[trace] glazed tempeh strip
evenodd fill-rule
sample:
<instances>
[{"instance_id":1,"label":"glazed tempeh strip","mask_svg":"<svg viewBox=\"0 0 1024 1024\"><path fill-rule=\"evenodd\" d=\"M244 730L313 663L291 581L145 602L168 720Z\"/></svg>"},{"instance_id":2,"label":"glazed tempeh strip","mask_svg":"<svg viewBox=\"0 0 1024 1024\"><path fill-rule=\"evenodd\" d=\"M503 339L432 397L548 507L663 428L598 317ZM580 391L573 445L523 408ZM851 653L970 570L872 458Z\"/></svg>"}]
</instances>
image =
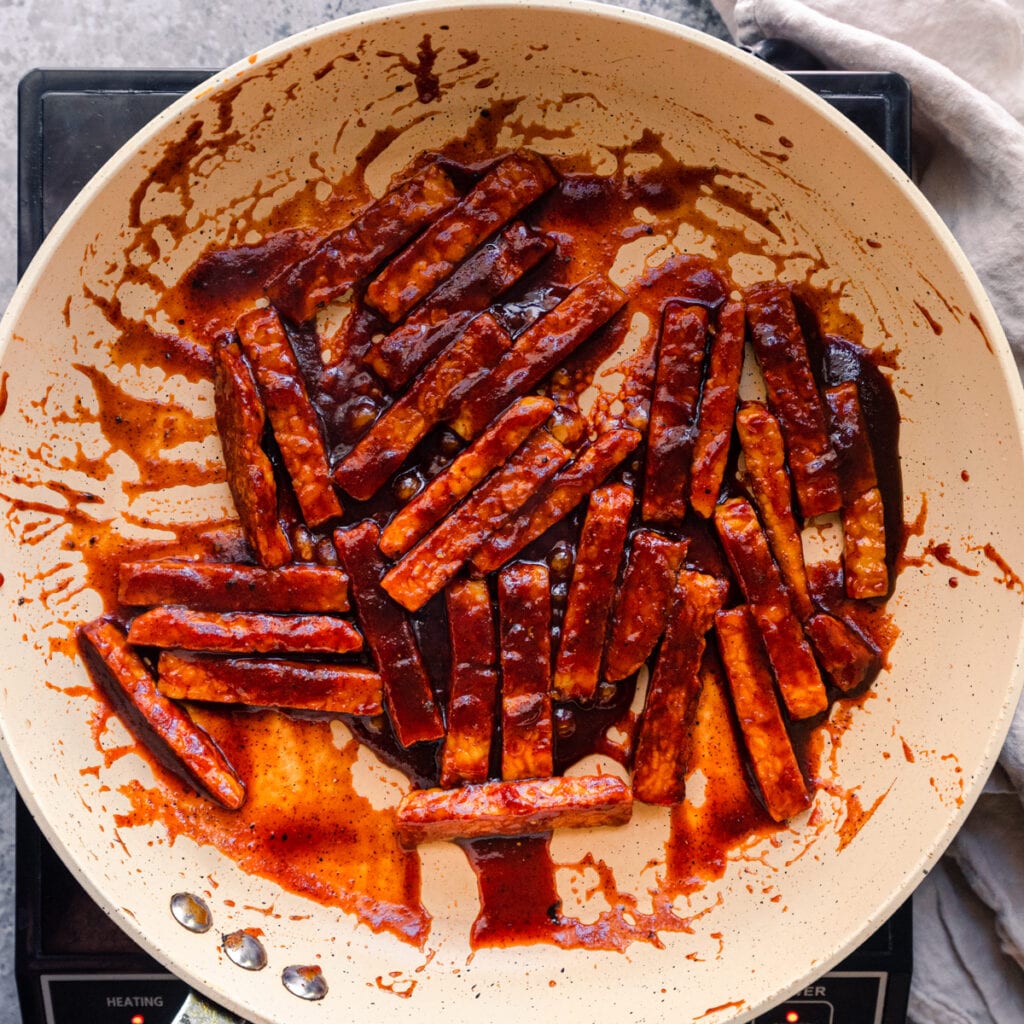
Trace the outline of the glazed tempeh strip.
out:
<instances>
[{"instance_id":1,"label":"glazed tempeh strip","mask_svg":"<svg viewBox=\"0 0 1024 1024\"><path fill-rule=\"evenodd\" d=\"M809 804L810 796L798 764L778 706L770 671L756 626L748 609L743 606L717 613L715 622L719 646L737 717L753 770L769 813L776 822L783 822L804 810Z\"/></svg>"},{"instance_id":2,"label":"glazed tempeh strip","mask_svg":"<svg viewBox=\"0 0 1024 1024\"><path fill-rule=\"evenodd\" d=\"M619 566L622 559L633 502L633 491L626 486L615 484L594 490L591 494L587 513L581 532L563 623L553 682L554 695L561 700L591 701L596 690Z\"/></svg>"},{"instance_id":3,"label":"glazed tempeh strip","mask_svg":"<svg viewBox=\"0 0 1024 1024\"><path fill-rule=\"evenodd\" d=\"M389 263L369 285L366 292L366 302L393 323L401 319L411 308L445 279L470 252L554 185L557 179L547 162L538 155L525 151L511 154L496 165L453 207L441 216L418 238Z\"/></svg>"},{"instance_id":4,"label":"glazed tempeh strip","mask_svg":"<svg viewBox=\"0 0 1024 1024\"><path fill-rule=\"evenodd\" d=\"M351 223L327 237L313 253L285 271L268 285L268 293L274 303L296 322L302 322L312 317L319 308L350 289L356 282L371 272L428 223L455 205L458 195L446 173L435 165L431 164L393 188L359 214Z\"/></svg>"},{"instance_id":5,"label":"glazed tempeh strip","mask_svg":"<svg viewBox=\"0 0 1024 1024\"><path fill-rule=\"evenodd\" d=\"M764 378L770 407L780 423L786 444L787 458L802 515L807 518L838 510L840 506L840 494L836 468L836 455L828 436L823 405L811 369L804 337L798 322L791 295L786 285L766 281L745 291L747 317L754 348Z\"/></svg>"},{"instance_id":6,"label":"glazed tempeh strip","mask_svg":"<svg viewBox=\"0 0 1024 1024\"><path fill-rule=\"evenodd\" d=\"M431 480L429 484L394 516L381 535L380 550L393 559L402 555L427 533L463 498L495 469L504 463L526 438L549 417L555 406L550 399L531 396L520 400L512 406L480 437Z\"/></svg>"},{"instance_id":7,"label":"glazed tempeh strip","mask_svg":"<svg viewBox=\"0 0 1024 1024\"><path fill-rule=\"evenodd\" d=\"M405 460L419 442L433 426L446 416L473 386L483 379L512 343L511 338L490 314L483 313L470 323L461 336L445 349L400 398L395 401L375 422L353 450L336 468L333 479L357 500L365 501L372 497Z\"/></svg>"},{"instance_id":8,"label":"glazed tempeh strip","mask_svg":"<svg viewBox=\"0 0 1024 1024\"><path fill-rule=\"evenodd\" d=\"M122 563L119 567L118 599L122 604L143 606L176 604L207 611L326 612L344 612L349 608L347 575L340 569L326 566L291 564L272 571L246 564L168 559Z\"/></svg>"},{"instance_id":9,"label":"glazed tempeh strip","mask_svg":"<svg viewBox=\"0 0 1024 1024\"><path fill-rule=\"evenodd\" d=\"M234 653L346 653L362 648L362 637L352 624L342 619L324 615L276 615L254 612L206 612L177 607L163 607L144 612L133 620L128 629L128 641L138 645Z\"/></svg>"},{"instance_id":10,"label":"glazed tempeh strip","mask_svg":"<svg viewBox=\"0 0 1024 1024\"><path fill-rule=\"evenodd\" d=\"M569 458L570 453L544 430L539 429L527 439L506 463L475 490L429 534L400 560L383 579L383 586L394 599L410 611L416 611L445 587L500 523L530 500L545 481L549 480Z\"/></svg>"},{"instance_id":11,"label":"glazed tempeh strip","mask_svg":"<svg viewBox=\"0 0 1024 1024\"><path fill-rule=\"evenodd\" d=\"M276 707L361 716L372 716L382 713L382 683L379 674L365 667L278 659L231 658L163 651L158 660L158 686L161 693L172 699L219 703L242 704L259 707Z\"/></svg>"},{"instance_id":12,"label":"glazed tempeh strip","mask_svg":"<svg viewBox=\"0 0 1024 1024\"><path fill-rule=\"evenodd\" d=\"M700 693L700 668L706 645L706 635L728 594L728 581L685 569L679 572L666 632L649 685L637 740L633 771L634 797L646 803L666 805L680 802L685 797L685 779L690 749L690 732Z\"/></svg>"},{"instance_id":13,"label":"glazed tempeh strip","mask_svg":"<svg viewBox=\"0 0 1024 1024\"><path fill-rule=\"evenodd\" d=\"M382 679L385 703L392 726L400 743L407 747L416 742L440 739L444 733L443 721L410 624L403 610L390 599L380 585L386 565L377 548L380 528L370 520L352 527L335 531L334 538L339 558L349 576L353 601L359 622Z\"/></svg>"},{"instance_id":14,"label":"glazed tempeh strip","mask_svg":"<svg viewBox=\"0 0 1024 1024\"><path fill-rule=\"evenodd\" d=\"M567 515L595 488L601 485L608 476L636 447L642 439L640 432L630 428L618 428L605 432L579 453L571 463L554 476L549 485L541 491L538 500L521 513L500 526L472 558L474 570L482 575L497 569Z\"/></svg>"},{"instance_id":15,"label":"glazed tempeh strip","mask_svg":"<svg viewBox=\"0 0 1024 1024\"><path fill-rule=\"evenodd\" d=\"M396 389L407 383L416 372L447 345L474 317L548 255L555 248L552 240L529 226L516 222L472 255L401 324L370 349L365 361L391 388Z\"/></svg>"},{"instance_id":16,"label":"glazed tempeh strip","mask_svg":"<svg viewBox=\"0 0 1024 1024\"><path fill-rule=\"evenodd\" d=\"M846 382L826 390L825 397L829 411L831 438L839 457L839 474L843 497L842 518L845 544L844 561L846 593L853 598L885 597L889 588L883 503L879 489L868 433L855 382Z\"/></svg>"},{"instance_id":17,"label":"glazed tempeh strip","mask_svg":"<svg viewBox=\"0 0 1024 1024\"><path fill-rule=\"evenodd\" d=\"M805 566L801 536L792 505L792 486L785 465L785 449L778 422L765 406L758 402L747 402L742 404L736 416L736 426L745 459L747 482L753 494L775 557L790 593L794 610L803 622L814 612Z\"/></svg>"},{"instance_id":18,"label":"glazed tempeh strip","mask_svg":"<svg viewBox=\"0 0 1024 1024\"><path fill-rule=\"evenodd\" d=\"M307 393L299 366L278 315L272 308L254 310L242 316L236 326L241 345L253 369L271 427L303 517L309 525L317 526L341 514L342 509L331 484L326 453L317 416Z\"/></svg>"},{"instance_id":19,"label":"glazed tempeh strip","mask_svg":"<svg viewBox=\"0 0 1024 1024\"><path fill-rule=\"evenodd\" d=\"M768 543L752 506L745 498L734 498L716 507L715 523L726 555L759 628L778 684L791 718L798 719L813 716L827 708L827 695L818 669L777 567L772 559Z\"/></svg>"},{"instance_id":20,"label":"glazed tempeh strip","mask_svg":"<svg viewBox=\"0 0 1024 1024\"><path fill-rule=\"evenodd\" d=\"M488 587L484 581L465 581L453 585L445 592L451 653L451 673L446 735L441 758L440 783L443 787L485 782L488 777L491 742L495 727L498 680L498 660L496 632Z\"/></svg>"},{"instance_id":21,"label":"glazed tempeh strip","mask_svg":"<svg viewBox=\"0 0 1024 1024\"><path fill-rule=\"evenodd\" d=\"M688 547L688 541L673 541L651 530L638 530L633 538L621 586L616 596L611 629L605 649L604 678L610 681L618 681L631 675L643 665L664 631L676 583L676 577Z\"/></svg>"},{"instance_id":22,"label":"glazed tempeh strip","mask_svg":"<svg viewBox=\"0 0 1024 1024\"><path fill-rule=\"evenodd\" d=\"M214 348L214 373L216 421L222 447L229 485L243 531L259 562L265 568L277 568L292 560L291 548L278 519L277 489L271 464L261 446L265 420L264 408L250 367L236 341L225 337Z\"/></svg>"},{"instance_id":23,"label":"glazed tempeh strip","mask_svg":"<svg viewBox=\"0 0 1024 1024\"><path fill-rule=\"evenodd\" d=\"M92 680L105 693L124 723L165 767L207 793L223 806L233 810L240 808L245 800L245 786L212 738L191 720L185 711L158 692L155 681L118 626L106 619L99 619L78 628L79 646Z\"/></svg>"},{"instance_id":24,"label":"glazed tempeh strip","mask_svg":"<svg viewBox=\"0 0 1024 1024\"><path fill-rule=\"evenodd\" d=\"M690 504L702 518L710 518L719 497L729 452L740 378L743 366L745 334L745 312L742 302L729 302L718 313L716 332L710 348L708 372L702 393L697 432L690 473Z\"/></svg>"},{"instance_id":25,"label":"glazed tempeh strip","mask_svg":"<svg viewBox=\"0 0 1024 1024\"><path fill-rule=\"evenodd\" d=\"M547 777L553 773L553 721L550 689L551 669L551 613L549 573L546 566L533 563L516 563L504 569L498 578L500 636L502 751L502 776L505 780Z\"/></svg>"},{"instance_id":26,"label":"glazed tempeh strip","mask_svg":"<svg viewBox=\"0 0 1024 1024\"><path fill-rule=\"evenodd\" d=\"M404 797L397 810L397 827L400 840L408 848L425 842L498 836L511 837L549 831L556 828L584 828L624 825L632 815L632 793L627 785L613 775L545 778L515 781L495 781L454 789L414 790Z\"/></svg>"},{"instance_id":27,"label":"glazed tempeh strip","mask_svg":"<svg viewBox=\"0 0 1024 1024\"><path fill-rule=\"evenodd\" d=\"M451 424L453 429L468 441L479 435L496 416L515 399L526 393L539 383L588 337L607 322L625 303L627 297L619 288L599 273L580 282L562 302L519 336L512 347L501 359L487 378L468 394Z\"/></svg>"},{"instance_id":28,"label":"glazed tempeh strip","mask_svg":"<svg viewBox=\"0 0 1024 1024\"><path fill-rule=\"evenodd\" d=\"M649 417L646 461L641 505L644 521L658 523L682 522L688 507L690 466L697 429L696 421L707 334L707 311L701 307L684 307L672 302L665 309L658 345L656 376Z\"/></svg>"},{"instance_id":29,"label":"glazed tempeh strip","mask_svg":"<svg viewBox=\"0 0 1024 1024\"><path fill-rule=\"evenodd\" d=\"M805 630L822 666L837 687L844 691L852 690L863 682L878 666L879 654L842 620L828 613L819 613L805 623Z\"/></svg>"}]
</instances>

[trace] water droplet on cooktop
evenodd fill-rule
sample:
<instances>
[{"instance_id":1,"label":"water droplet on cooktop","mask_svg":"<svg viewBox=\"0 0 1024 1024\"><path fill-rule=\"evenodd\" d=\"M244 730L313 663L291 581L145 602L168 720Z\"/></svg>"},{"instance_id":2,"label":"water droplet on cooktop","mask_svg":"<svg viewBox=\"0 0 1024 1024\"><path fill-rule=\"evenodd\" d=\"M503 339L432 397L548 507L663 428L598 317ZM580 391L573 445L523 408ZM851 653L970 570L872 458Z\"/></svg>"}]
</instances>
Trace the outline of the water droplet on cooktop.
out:
<instances>
[{"instance_id":1,"label":"water droplet on cooktop","mask_svg":"<svg viewBox=\"0 0 1024 1024\"><path fill-rule=\"evenodd\" d=\"M327 993L328 987L319 966L309 966L293 965L285 968L282 974L282 981L286 989L294 995L307 1000L322 1000Z\"/></svg>"},{"instance_id":2,"label":"water droplet on cooktop","mask_svg":"<svg viewBox=\"0 0 1024 1024\"><path fill-rule=\"evenodd\" d=\"M213 922L212 915L206 903L199 897L189 893L177 893L172 896L170 903L171 912L175 919L185 928L196 933L204 933L210 929Z\"/></svg>"},{"instance_id":3,"label":"water droplet on cooktop","mask_svg":"<svg viewBox=\"0 0 1024 1024\"><path fill-rule=\"evenodd\" d=\"M244 931L236 931L222 937L222 945L225 953L232 962L247 970L255 971L263 969L267 963L267 957L265 949L258 939Z\"/></svg>"}]
</instances>

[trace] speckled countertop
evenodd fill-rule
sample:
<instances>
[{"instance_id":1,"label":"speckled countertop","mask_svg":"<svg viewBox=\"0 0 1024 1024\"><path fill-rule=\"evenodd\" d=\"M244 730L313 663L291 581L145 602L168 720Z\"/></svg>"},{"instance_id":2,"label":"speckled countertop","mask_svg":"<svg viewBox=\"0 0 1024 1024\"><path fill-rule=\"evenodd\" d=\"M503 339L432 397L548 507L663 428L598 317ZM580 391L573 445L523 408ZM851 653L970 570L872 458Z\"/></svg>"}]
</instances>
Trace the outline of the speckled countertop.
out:
<instances>
[{"instance_id":1,"label":"speckled countertop","mask_svg":"<svg viewBox=\"0 0 1024 1024\"><path fill-rule=\"evenodd\" d=\"M0 310L7 306L16 284L17 146L17 83L32 68L101 67L224 67L267 44L317 24L380 5L372 0L266 0L240 8L237 3L213 0L201 5L171 0L0 0L0 139L5 140L0 153ZM14 980L14 791L9 777L0 765L0 906L8 911L0 915L0 1024L17 1024L21 1019ZM727 32L708 0L626 0L618 5L666 17L725 38Z\"/></svg>"}]
</instances>

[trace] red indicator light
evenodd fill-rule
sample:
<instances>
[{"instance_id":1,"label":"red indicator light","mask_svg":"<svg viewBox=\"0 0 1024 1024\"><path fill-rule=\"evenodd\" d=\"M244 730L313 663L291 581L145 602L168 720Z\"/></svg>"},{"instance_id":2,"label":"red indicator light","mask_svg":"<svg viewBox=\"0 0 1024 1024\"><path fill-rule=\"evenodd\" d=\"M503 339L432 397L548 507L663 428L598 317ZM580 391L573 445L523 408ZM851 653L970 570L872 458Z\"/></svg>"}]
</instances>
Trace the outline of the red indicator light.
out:
<instances>
[{"instance_id":1,"label":"red indicator light","mask_svg":"<svg viewBox=\"0 0 1024 1024\"><path fill-rule=\"evenodd\" d=\"M131 1019L130 1024L145 1024L145 1017L141 1014L135 1014Z\"/></svg>"},{"instance_id":2,"label":"red indicator light","mask_svg":"<svg viewBox=\"0 0 1024 1024\"><path fill-rule=\"evenodd\" d=\"M791 1010L787 1012L785 1017L787 1024L796 1024L799 1020L799 1014L796 1010Z\"/></svg>"}]
</instances>

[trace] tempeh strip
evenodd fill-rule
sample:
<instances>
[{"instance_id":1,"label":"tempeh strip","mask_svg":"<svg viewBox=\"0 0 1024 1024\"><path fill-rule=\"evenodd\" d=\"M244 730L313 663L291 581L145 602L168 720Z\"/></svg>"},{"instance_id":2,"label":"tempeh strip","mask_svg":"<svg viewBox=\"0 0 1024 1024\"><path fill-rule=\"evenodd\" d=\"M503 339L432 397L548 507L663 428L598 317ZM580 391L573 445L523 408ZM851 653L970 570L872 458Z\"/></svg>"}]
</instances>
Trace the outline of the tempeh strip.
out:
<instances>
[{"instance_id":1,"label":"tempeh strip","mask_svg":"<svg viewBox=\"0 0 1024 1024\"><path fill-rule=\"evenodd\" d=\"M482 575L497 569L567 515L596 487L601 485L615 467L633 451L642 439L640 432L631 428L618 428L605 432L579 453L571 463L554 476L549 485L540 491L536 500L519 514L498 527L472 558L474 570Z\"/></svg>"},{"instance_id":2,"label":"tempeh strip","mask_svg":"<svg viewBox=\"0 0 1024 1024\"><path fill-rule=\"evenodd\" d=\"M554 185L557 179L546 160L536 154L524 151L511 154L496 165L453 207L441 216L418 238L389 263L369 285L366 292L366 301L394 324L438 284L450 275L455 268L470 252Z\"/></svg>"},{"instance_id":3,"label":"tempeh strip","mask_svg":"<svg viewBox=\"0 0 1024 1024\"><path fill-rule=\"evenodd\" d=\"M489 591L485 581L464 581L449 588L446 593L448 625L451 653L451 673L446 735L441 758L440 783L443 787L485 782L488 776L491 743L495 730L498 681L498 657L496 632Z\"/></svg>"},{"instance_id":4,"label":"tempeh strip","mask_svg":"<svg viewBox=\"0 0 1024 1024\"><path fill-rule=\"evenodd\" d=\"M549 480L570 457L569 451L541 428L528 438L505 464L476 489L449 515L394 566L383 579L383 587L401 605L411 611L416 611L449 582L500 523L530 500L545 481Z\"/></svg>"},{"instance_id":5,"label":"tempeh strip","mask_svg":"<svg viewBox=\"0 0 1024 1024\"><path fill-rule=\"evenodd\" d=\"M133 619L128 631L129 642L140 645L203 651L238 653L346 653L362 648L362 637L352 624L342 619L324 615L275 615L252 612L205 612L176 607L162 607L145 612Z\"/></svg>"},{"instance_id":6,"label":"tempeh strip","mask_svg":"<svg viewBox=\"0 0 1024 1024\"><path fill-rule=\"evenodd\" d=\"M449 413L471 388L484 378L512 343L511 338L490 314L483 313L470 323L461 336L445 349L400 398L395 401L374 423L350 454L336 468L333 479L357 500L365 501L372 497L404 461L429 430Z\"/></svg>"},{"instance_id":7,"label":"tempeh strip","mask_svg":"<svg viewBox=\"0 0 1024 1024\"><path fill-rule=\"evenodd\" d=\"M499 602L502 726L502 776L505 780L547 777L553 773L553 721L550 689L551 669L551 611L549 574L546 566L534 563L516 563L503 570L498 577L498 596Z\"/></svg>"},{"instance_id":8,"label":"tempeh strip","mask_svg":"<svg viewBox=\"0 0 1024 1024\"><path fill-rule=\"evenodd\" d=\"M427 533L463 498L495 469L504 463L526 438L550 416L555 404L548 398L530 396L517 401L483 434L430 481L428 485L394 516L381 535L380 550L393 559L402 555Z\"/></svg>"},{"instance_id":9,"label":"tempeh strip","mask_svg":"<svg viewBox=\"0 0 1024 1024\"><path fill-rule=\"evenodd\" d=\"M777 567L772 559L768 543L752 506L745 498L734 498L716 507L715 523L726 555L761 632L776 679L790 715L793 719L803 719L819 713L827 708L827 695L817 666Z\"/></svg>"},{"instance_id":10,"label":"tempeh strip","mask_svg":"<svg viewBox=\"0 0 1024 1024\"><path fill-rule=\"evenodd\" d=\"M643 520L655 523L680 523L688 509L690 467L697 430L696 421L707 335L707 311L701 306L685 307L673 302L665 308L658 345L655 383L649 417L646 460L641 504Z\"/></svg>"},{"instance_id":11,"label":"tempeh strip","mask_svg":"<svg viewBox=\"0 0 1024 1024\"><path fill-rule=\"evenodd\" d=\"M729 302L718 313L716 332L710 348L708 373L702 392L697 432L690 474L690 505L702 518L710 518L720 494L729 452L740 378L743 366L745 335L745 312L742 302Z\"/></svg>"},{"instance_id":12,"label":"tempeh strip","mask_svg":"<svg viewBox=\"0 0 1024 1024\"><path fill-rule=\"evenodd\" d=\"M788 287L774 282L765 282L749 288L745 293L747 316L754 348L766 385L769 406L779 421L786 444L787 458L802 515L807 518L838 510L840 506L840 492L836 469L836 455L828 436L823 405L811 369L805 342Z\"/></svg>"},{"instance_id":13,"label":"tempeh strip","mask_svg":"<svg viewBox=\"0 0 1024 1024\"><path fill-rule=\"evenodd\" d=\"M690 748L690 733L700 693L700 668L706 645L706 635L727 596L728 581L685 569L679 572L665 636L651 677L637 739L633 770L633 788L636 799L652 804L667 805L678 803L685 797L685 780Z\"/></svg>"},{"instance_id":14,"label":"tempeh strip","mask_svg":"<svg viewBox=\"0 0 1024 1024\"><path fill-rule=\"evenodd\" d=\"M448 176L436 164L431 164L390 190L364 210L345 227L331 234L313 253L286 270L269 284L267 291L273 302L293 320L300 323L312 317L319 308L350 289L356 282L370 273L428 223L455 205L458 195Z\"/></svg>"},{"instance_id":15,"label":"tempeh strip","mask_svg":"<svg viewBox=\"0 0 1024 1024\"><path fill-rule=\"evenodd\" d=\"M746 479L754 497L775 557L790 593L794 610L803 622L814 613L805 566L801 536L792 505L792 485L785 464L785 449L778 421L761 402L747 402L742 404L736 416L736 425L746 464Z\"/></svg>"},{"instance_id":16,"label":"tempeh strip","mask_svg":"<svg viewBox=\"0 0 1024 1024\"><path fill-rule=\"evenodd\" d=\"M842 620L828 613L819 613L805 623L805 630L822 666L836 686L843 691L849 691L857 687L877 669L879 662L879 654Z\"/></svg>"},{"instance_id":17,"label":"tempeh strip","mask_svg":"<svg viewBox=\"0 0 1024 1024\"><path fill-rule=\"evenodd\" d=\"M513 285L553 250L554 240L517 221L464 261L459 268L412 312L402 325L398 326L371 348L366 357L366 364L394 390L407 383L417 371L454 339L476 314L483 311L497 297Z\"/></svg>"},{"instance_id":18,"label":"tempeh strip","mask_svg":"<svg viewBox=\"0 0 1024 1024\"><path fill-rule=\"evenodd\" d=\"M810 796L787 733L777 701L770 671L756 626L748 609L742 606L726 611L718 611L715 622L720 651L738 720L753 770L769 813L775 822L785 821L807 808Z\"/></svg>"},{"instance_id":19,"label":"tempeh strip","mask_svg":"<svg viewBox=\"0 0 1024 1024\"><path fill-rule=\"evenodd\" d=\"M586 828L624 825L632 816L632 794L628 786L615 776L606 774L510 781L494 781L453 789L414 790L403 798L396 812L399 840L408 848L425 842L498 836L511 837L549 831L556 828Z\"/></svg>"},{"instance_id":20,"label":"tempeh strip","mask_svg":"<svg viewBox=\"0 0 1024 1024\"><path fill-rule=\"evenodd\" d=\"M382 713L382 684L380 674L370 669L359 666L259 658L228 658L163 650L158 659L158 689L167 697L178 700L249 705L259 707L276 707L361 716L373 716Z\"/></svg>"},{"instance_id":21,"label":"tempeh strip","mask_svg":"<svg viewBox=\"0 0 1024 1024\"><path fill-rule=\"evenodd\" d=\"M452 429L469 441L480 434L495 417L515 399L526 393L539 383L588 337L611 318L626 303L625 293L599 273L580 282L562 302L519 336L512 347L495 366L490 375L466 396L452 422Z\"/></svg>"},{"instance_id":22,"label":"tempeh strip","mask_svg":"<svg viewBox=\"0 0 1024 1024\"><path fill-rule=\"evenodd\" d=\"M328 566L292 564L271 571L247 564L169 559L120 563L118 600L125 605L146 606L175 604L207 611L328 612L344 612L349 608L347 575L340 569Z\"/></svg>"},{"instance_id":23,"label":"tempeh strip","mask_svg":"<svg viewBox=\"0 0 1024 1024\"><path fill-rule=\"evenodd\" d=\"M861 406L856 383L850 381L825 390L825 398L829 411L831 439L839 457L839 476L843 498L842 517L845 545L843 558L846 590L850 597L860 599L886 596L889 588L883 503L877 480L867 427Z\"/></svg>"},{"instance_id":24,"label":"tempeh strip","mask_svg":"<svg viewBox=\"0 0 1024 1024\"><path fill-rule=\"evenodd\" d=\"M623 554L633 502L633 491L624 485L614 484L593 490L581 533L561 633L561 639L553 680L554 695L561 700L590 701L593 697L597 686L616 581Z\"/></svg>"},{"instance_id":25,"label":"tempeh strip","mask_svg":"<svg viewBox=\"0 0 1024 1024\"><path fill-rule=\"evenodd\" d=\"M614 682L630 676L644 664L663 632L666 624L676 583L676 577L688 547L688 540L674 541L650 530L639 530L634 534L621 585L616 596L611 629L605 649L604 678Z\"/></svg>"},{"instance_id":26,"label":"tempeh strip","mask_svg":"<svg viewBox=\"0 0 1024 1024\"><path fill-rule=\"evenodd\" d=\"M138 655L128 643L122 630L110 620L99 619L77 628L79 647L91 678L106 695L125 724L166 768L207 793L226 808L236 810L244 804L246 794L245 786L214 740L190 718L184 710L158 692L155 681Z\"/></svg>"},{"instance_id":27,"label":"tempeh strip","mask_svg":"<svg viewBox=\"0 0 1024 1024\"><path fill-rule=\"evenodd\" d=\"M215 415L230 488L243 531L259 562L265 568L277 568L292 560L291 548L278 519L277 489L272 466L261 445L265 422L265 412L252 371L236 341L225 337L214 348Z\"/></svg>"},{"instance_id":28,"label":"tempeh strip","mask_svg":"<svg viewBox=\"0 0 1024 1024\"><path fill-rule=\"evenodd\" d=\"M334 532L334 539L339 558L349 576L353 602L362 631L382 679L385 703L392 726L400 743L406 747L418 742L440 739L444 733L444 726L412 628L403 610L392 601L379 584L386 570L386 563L378 551L379 527L371 520Z\"/></svg>"},{"instance_id":29,"label":"tempeh strip","mask_svg":"<svg viewBox=\"0 0 1024 1024\"><path fill-rule=\"evenodd\" d=\"M236 328L243 349L253 369L273 432L303 517L309 525L317 526L341 514L342 509L331 484L326 452L317 415L309 399L298 363L277 313L271 308L253 310L239 318Z\"/></svg>"}]
</instances>

